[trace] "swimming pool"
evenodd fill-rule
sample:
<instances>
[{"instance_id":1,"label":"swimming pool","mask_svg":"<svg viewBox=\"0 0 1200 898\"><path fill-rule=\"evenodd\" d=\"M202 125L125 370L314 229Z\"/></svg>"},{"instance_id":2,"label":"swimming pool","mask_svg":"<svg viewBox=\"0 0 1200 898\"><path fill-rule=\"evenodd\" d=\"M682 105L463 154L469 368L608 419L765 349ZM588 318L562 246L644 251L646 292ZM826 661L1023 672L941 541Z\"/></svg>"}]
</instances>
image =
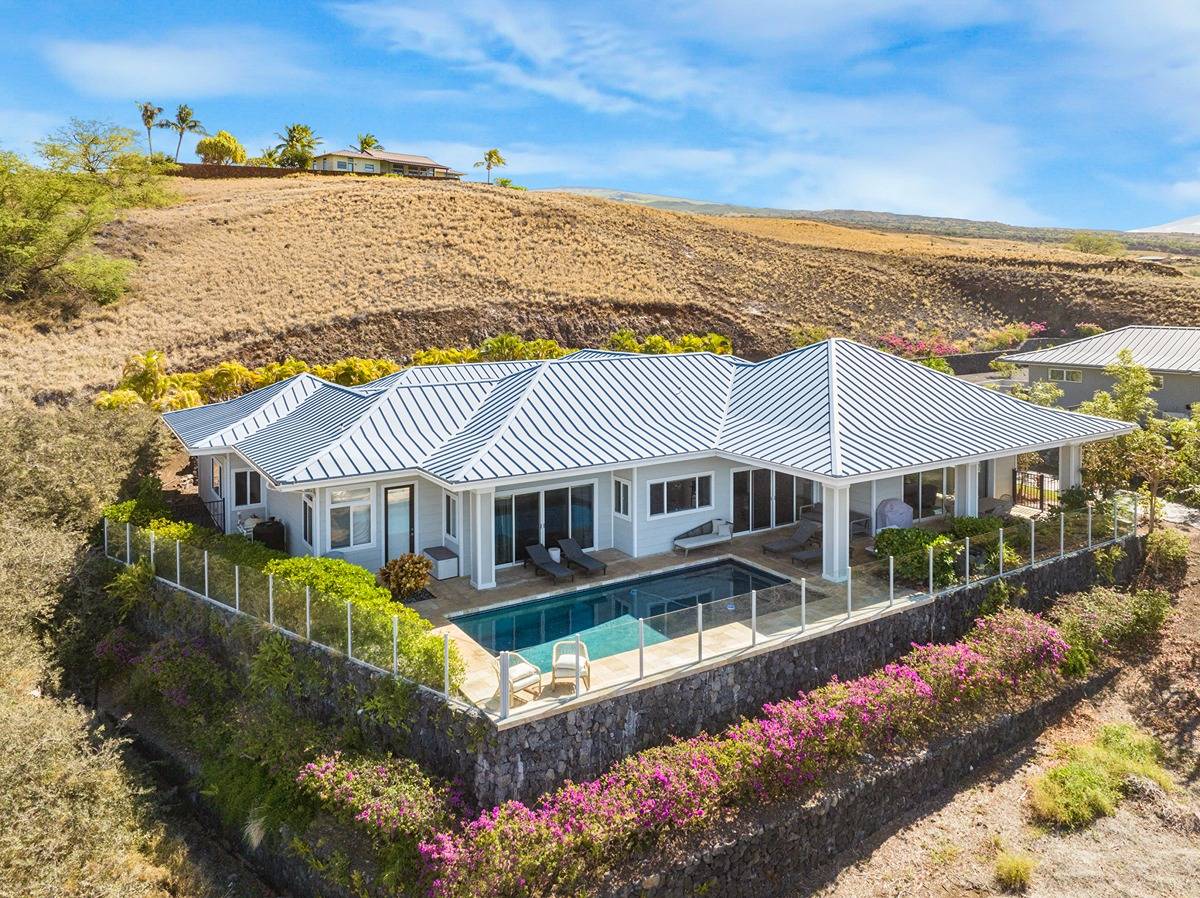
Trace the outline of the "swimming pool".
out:
<instances>
[{"instance_id":1,"label":"swimming pool","mask_svg":"<svg viewBox=\"0 0 1200 898\"><path fill-rule=\"evenodd\" d=\"M593 660L638 648L638 618L646 618L645 637L647 644L662 642L674 635L665 632L668 621L654 616L706 603L789 582L784 578L735 560L721 560L617 582L453 617L452 622L494 655L502 651L517 651L544 671L550 668L553 642L579 634Z\"/></svg>"}]
</instances>

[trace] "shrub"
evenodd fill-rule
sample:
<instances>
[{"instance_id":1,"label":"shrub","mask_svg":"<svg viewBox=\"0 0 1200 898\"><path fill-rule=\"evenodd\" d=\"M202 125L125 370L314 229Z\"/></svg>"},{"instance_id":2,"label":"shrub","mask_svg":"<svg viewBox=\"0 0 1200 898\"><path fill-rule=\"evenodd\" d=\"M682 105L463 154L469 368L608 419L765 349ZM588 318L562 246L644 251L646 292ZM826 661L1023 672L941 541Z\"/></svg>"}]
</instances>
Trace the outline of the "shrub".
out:
<instances>
[{"instance_id":1,"label":"shrub","mask_svg":"<svg viewBox=\"0 0 1200 898\"><path fill-rule=\"evenodd\" d=\"M897 577L911 585L927 587L929 579L928 551L931 546L934 550L933 579L936 590L955 583L958 557L964 547L953 543L950 537L925 528L912 527L908 528L888 528L877 535L875 543L877 553L880 557L895 556L895 572Z\"/></svg>"},{"instance_id":2,"label":"shrub","mask_svg":"<svg viewBox=\"0 0 1200 898\"><path fill-rule=\"evenodd\" d=\"M199 639L168 636L156 642L136 660L130 683L130 693L138 703L175 712L164 715L169 722L180 724L185 731L195 727L202 727L215 717L214 712L224 698L229 685L228 674L213 656L205 642Z\"/></svg>"},{"instance_id":3,"label":"shrub","mask_svg":"<svg viewBox=\"0 0 1200 898\"><path fill-rule=\"evenodd\" d=\"M130 610L149 596L155 575L148 558L143 558L134 564L123 567L113 578L106 587L107 592L120 603L122 620Z\"/></svg>"},{"instance_id":4,"label":"shrub","mask_svg":"<svg viewBox=\"0 0 1200 898\"><path fill-rule=\"evenodd\" d=\"M348 357L326 365L315 365L312 370L315 375L322 378L344 386L352 386L364 384L401 370L397 364L387 359L371 359L355 357Z\"/></svg>"},{"instance_id":5,"label":"shrub","mask_svg":"<svg viewBox=\"0 0 1200 898\"><path fill-rule=\"evenodd\" d=\"M938 356L929 356L915 359L915 361L919 364L932 370L949 375L954 375L954 370L946 360Z\"/></svg>"},{"instance_id":6,"label":"shrub","mask_svg":"<svg viewBox=\"0 0 1200 898\"><path fill-rule=\"evenodd\" d=\"M974 517L970 516L956 516L951 519L949 531L955 539L962 539L987 534L993 534L1006 525L1006 521L1002 518L991 516Z\"/></svg>"},{"instance_id":7,"label":"shrub","mask_svg":"<svg viewBox=\"0 0 1200 898\"><path fill-rule=\"evenodd\" d=\"M1045 322L1012 322L1000 327L987 330L976 337L972 348L978 351L991 351L1012 348L1020 345L1027 339L1037 336L1045 331L1047 326Z\"/></svg>"},{"instance_id":8,"label":"shrub","mask_svg":"<svg viewBox=\"0 0 1200 898\"><path fill-rule=\"evenodd\" d=\"M802 324L794 328L791 334L793 347L800 348L829 339L833 336L832 330L824 325Z\"/></svg>"},{"instance_id":9,"label":"shrub","mask_svg":"<svg viewBox=\"0 0 1200 898\"><path fill-rule=\"evenodd\" d=\"M156 477L142 477L139 482L135 498L106 506L102 513L111 521L119 523L129 523L139 527L146 527L152 520L165 517L168 512L168 507L162 491L161 481Z\"/></svg>"},{"instance_id":10,"label":"shrub","mask_svg":"<svg viewBox=\"0 0 1200 898\"><path fill-rule=\"evenodd\" d=\"M1093 497L1092 492L1083 486L1075 486L1060 491L1058 504L1052 511L1071 512L1077 512L1085 510Z\"/></svg>"},{"instance_id":11,"label":"shrub","mask_svg":"<svg viewBox=\"0 0 1200 898\"><path fill-rule=\"evenodd\" d=\"M1076 332L1079 337L1095 336L1104 332L1104 328L1097 324L1093 323L1080 323L1076 325Z\"/></svg>"},{"instance_id":12,"label":"shrub","mask_svg":"<svg viewBox=\"0 0 1200 898\"><path fill-rule=\"evenodd\" d=\"M1098 233L1078 232L1066 243L1067 247L1083 253L1115 257L1123 255L1126 251L1126 246L1114 236L1108 234Z\"/></svg>"},{"instance_id":13,"label":"shrub","mask_svg":"<svg viewBox=\"0 0 1200 898\"><path fill-rule=\"evenodd\" d=\"M1190 545L1186 536L1177 530L1165 528L1159 528L1147 535L1146 542L1146 551L1144 570L1153 579L1162 582L1177 582L1183 578L1187 569Z\"/></svg>"},{"instance_id":14,"label":"shrub","mask_svg":"<svg viewBox=\"0 0 1200 898\"><path fill-rule=\"evenodd\" d=\"M1028 855L1005 850L998 853L994 865L996 882L1003 891L1022 893L1028 889L1032 881L1032 875L1036 865L1035 860Z\"/></svg>"},{"instance_id":15,"label":"shrub","mask_svg":"<svg viewBox=\"0 0 1200 898\"><path fill-rule=\"evenodd\" d=\"M424 554L408 553L388 561L378 573L379 581L390 591L394 601L403 602L427 587L433 565L432 560Z\"/></svg>"},{"instance_id":16,"label":"shrub","mask_svg":"<svg viewBox=\"0 0 1200 898\"><path fill-rule=\"evenodd\" d=\"M1079 676L1095 664L1101 654L1111 649L1131 644L1155 634L1159 631L1170 609L1170 596L1163 591L1141 590L1128 594L1104 587L1096 587L1089 591L1063 597L1056 604L1050 615L1070 645L1067 674Z\"/></svg>"},{"instance_id":17,"label":"shrub","mask_svg":"<svg viewBox=\"0 0 1200 898\"><path fill-rule=\"evenodd\" d=\"M1124 548L1119 545L1113 545L1106 548L1096 550L1093 554L1093 558L1098 580L1102 583L1109 585L1114 585L1116 578L1116 566L1127 556Z\"/></svg>"},{"instance_id":18,"label":"shrub","mask_svg":"<svg viewBox=\"0 0 1200 898\"><path fill-rule=\"evenodd\" d=\"M1013 683L1023 682L1034 688L1045 688L1055 684L1058 678L1058 669L1069 647L1055 628L1040 616L1013 609L1005 609L990 616L978 619L973 629L964 640L964 644L992 660Z\"/></svg>"}]
</instances>

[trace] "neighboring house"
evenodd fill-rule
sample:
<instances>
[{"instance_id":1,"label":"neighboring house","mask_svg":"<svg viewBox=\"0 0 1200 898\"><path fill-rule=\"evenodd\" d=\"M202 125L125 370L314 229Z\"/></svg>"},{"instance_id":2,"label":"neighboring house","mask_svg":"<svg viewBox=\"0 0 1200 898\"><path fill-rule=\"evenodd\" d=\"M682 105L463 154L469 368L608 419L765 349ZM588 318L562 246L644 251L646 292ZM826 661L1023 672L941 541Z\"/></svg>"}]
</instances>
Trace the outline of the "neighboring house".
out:
<instances>
[{"instance_id":1,"label":"neighboring house","mask_svg":"<svg viewBox=\"0 0 1200 898\"><path fill-rule=\"evenodd\" d=\"M1135 362L1148 368L1158 379L1158 387L1153 394L1161 412L1170 415L1189 416L1191 407L1200 401L1200 328L1133 325L1041 350L1007 355L1003 359L1028 369L1030 384L1048 380L1063 389L1062 405L1074 407L1089 399L1099 390L1111 390L1114 381L1102 369L1116 362L1120 350L1129 349Z\"/></svg>"},{"instance_id":2,"label":"neighboring house","mask_svg":"<svg viewBox=\"0 0 1200 898\"><path fill-rule=\"evenodd\" d=\"M525 546L571 536L585 548L612 548L634 557L670 552L674 537L716 517L732 522L736 533L792 525L806 509L823 521L823 577L836 581L847 578L851 532L869 531L881 500L901 497L924 519L941 514L953 494L956 514L975 514L980 498L1007 495L1017 454L1058 447L1063 486L1077 484L1083 443L1128 433L1133 425L1030 404L848 340L828 340L757 363L706 353L650 356L585 349L558 360L412 367L358 388L341 387L305 373L227 402L167 413L163 419L198 461L200 491L227 530L248 514L283 520L292 554L336 554L373 570L399 554L442 545L452 550L477 589L495 587L497 570L521 563Z\"/></svg>"},{"instance_id":3,"label":"neighboring house","mask_svg":"<svg viewBox=\"0 0 1200 898\"><path fill-rule=\"evenodd\" d=\"M462 178L464 173L456 171L425 156L387 152L382 150L363 152L353 149L344 149L321 154L315 157L312 164L313 171L339 171L372 174L396 174L408 177L457 180Z\"/></svg>"}]
</instances>

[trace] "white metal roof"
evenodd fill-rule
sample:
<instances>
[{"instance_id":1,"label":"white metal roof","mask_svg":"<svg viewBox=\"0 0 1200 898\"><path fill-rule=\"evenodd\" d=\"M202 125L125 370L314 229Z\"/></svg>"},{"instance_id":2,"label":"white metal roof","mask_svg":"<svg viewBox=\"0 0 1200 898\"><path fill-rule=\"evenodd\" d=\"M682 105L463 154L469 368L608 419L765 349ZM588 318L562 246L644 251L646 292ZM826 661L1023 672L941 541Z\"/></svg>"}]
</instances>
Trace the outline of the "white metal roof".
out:
<instances>
[{"instance_id":1,"label":"white metal roof","mask_svg":"<svg viewBox=\"0 0 1200 898\"><path fill-rule=\"evenodd\" d=\"M1019 364L1058 365L1077 367L1102 368L1116 362L1118 351L1129 348L1136 363L1154 371L1200 373L1200 328L1133 325L1045 349L1005 356L1005 360Z\"/></svg>"},{"instance_id":2,"label":"white metal roof","mask_svg":"<svg viewBox=\"0 0 1200 898\"><path fill-rule=\"evenodd\" d=\"M823 479L854 478L1127 433L1132 425L1031 404L850 341L831 339L758 363L707 353L644 355L586 351L555 360L410 368L361 388L341 388L306 374L221 405L171 412L163 418L192 450L224 446L236 450L279 485L294 485L418 470L451 484L471 484L709 454L787 469Z\"/></svg>"}]
</instances>

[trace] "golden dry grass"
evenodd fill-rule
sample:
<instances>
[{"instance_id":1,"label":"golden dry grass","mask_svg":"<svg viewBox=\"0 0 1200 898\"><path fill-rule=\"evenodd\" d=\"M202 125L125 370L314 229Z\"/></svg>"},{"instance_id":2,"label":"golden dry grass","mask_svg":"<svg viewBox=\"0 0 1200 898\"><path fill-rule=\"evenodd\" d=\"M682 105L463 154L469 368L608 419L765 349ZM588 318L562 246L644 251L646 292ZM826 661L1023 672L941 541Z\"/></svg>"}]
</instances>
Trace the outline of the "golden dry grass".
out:
<instances>
[{"instance_id":1,"label":"golden dry grass","mask_svg":"<svg viewBox=\"0 0 1200 898\"><path fill-rule=\"evenodd\" d=\"M669 333L715 330L732 335L736 350L754 357L787 348L789 330L798 323L824 324L841 334L865 338L890 330L940 330L956 338L1010 319L1048 320L1054 329L1093 319L1109 326L1137 320L1200 323L1200 284L1158 268L1017 243L884 234L805 222L690 216L562 193L526 193L476 185L427 183L397 179L299 175L285 179L179 180L187 202L166 209L136 210L104 230L100 246L139 262L130 295L116 306L92 310L70 324L40 329L17 316L0 317L0 384L18 393L48 396L88 392L111 384L129 353L162 348L176 366L198 367L230 356L254 364L292 354L319 361L352 354L402 356L427 345L473 342L504 329L586 346L619 326Z\"/></svg>"}]
</instances>

